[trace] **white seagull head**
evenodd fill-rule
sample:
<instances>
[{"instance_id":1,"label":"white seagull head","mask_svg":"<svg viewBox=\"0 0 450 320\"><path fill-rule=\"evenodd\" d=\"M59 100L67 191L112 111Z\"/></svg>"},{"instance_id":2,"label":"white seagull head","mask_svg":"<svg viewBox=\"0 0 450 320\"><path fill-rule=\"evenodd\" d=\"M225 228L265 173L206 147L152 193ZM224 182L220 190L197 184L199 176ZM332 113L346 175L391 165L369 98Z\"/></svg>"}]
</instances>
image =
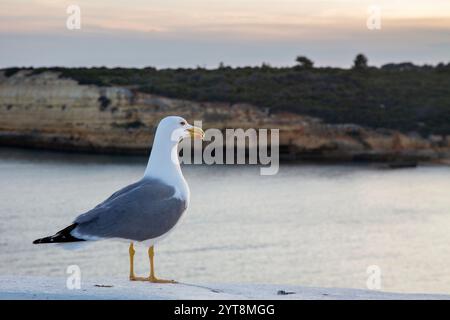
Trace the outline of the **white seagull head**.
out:
<instances>
[{"instance_id":1,"label":"white seagull head","mask_svg":"<svg viewBox=\"0 0 450 320\"><path fill-rule=\"evenodd\" d=\"M185 138L191 137L195 139L204 139L204 132L201 128L190 125L184 118L177 116L169 116L162 119L159 124L157 129L157 133L158 139L169 140L176 144Z\"/></svg>"}]
</instances>

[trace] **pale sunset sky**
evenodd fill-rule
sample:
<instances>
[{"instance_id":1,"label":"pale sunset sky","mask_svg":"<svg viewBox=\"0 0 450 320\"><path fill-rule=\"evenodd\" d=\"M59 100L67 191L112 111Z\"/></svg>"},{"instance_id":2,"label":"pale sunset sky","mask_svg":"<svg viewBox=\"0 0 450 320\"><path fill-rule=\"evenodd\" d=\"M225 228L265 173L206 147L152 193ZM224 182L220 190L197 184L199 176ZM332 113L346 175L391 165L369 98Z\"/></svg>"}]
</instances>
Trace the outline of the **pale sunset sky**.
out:
<instances>
[{"instance_id":1,"label":"pale sunset sky","mask_svg":"<svg viewBox=\"0 0 450 320\"><path fill-rule=\"evenodd\" d=\"M85 0L81 1L49 0L1 0L0 5L0 67L23 66L116 66L133 67L154 66L159 68L170 67L215 67L221 62L231 66L260 65L263 61L277 67L293 65L296 55L306 55L319 66L334 66L349 67L355 55L361 52L368 56L370 65L379 65L389 62L410 61L419 64L445 62L450 62L450 0L339 0L331 1L309 0L205 0ZM70 30L66 29L67 7L74 4L81 8L81 30ZM381 30L369 30L366 25L369 14L368 9L372 4L381 7Z\"/></svg>"}]
</instances>

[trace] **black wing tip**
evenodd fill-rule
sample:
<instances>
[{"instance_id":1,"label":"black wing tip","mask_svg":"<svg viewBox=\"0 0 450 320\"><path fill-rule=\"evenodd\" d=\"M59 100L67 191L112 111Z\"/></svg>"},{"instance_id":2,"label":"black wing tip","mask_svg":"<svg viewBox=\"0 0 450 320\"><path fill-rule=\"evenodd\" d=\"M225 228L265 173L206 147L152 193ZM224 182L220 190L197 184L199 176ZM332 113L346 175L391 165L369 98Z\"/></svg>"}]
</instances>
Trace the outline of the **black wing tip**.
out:
<instances>
[{"instance_id":1,"label":"black wing tip","mask_svg":"<svg viewBox=\"0 0 450 320\"><path fill-rule=\"evenodd\" d=\"M43 240L46 238L40 238L42 239L37 239L33 241L33 244L37 244L44 243Z\"/></svg>"},{"instance_id":2,"label":"black wing tip","mask_svg":"<svg viewBox=\"0 0 450 320\"><path fill-rule=\"evenodd\" d=\"M72 242L85 241L84 239L80 239L75 237L71 235L71 231L76 228L76 227L79 224L75 223L58 232L55 235L42 238L34 240L33 244L56 243L68 243Z\"/></svg>"},{"instance_id":3,"label":"black wing tip","mask_svg":"<svg viewBox=\"0 0 450 320\"><path fill-rule=\"evenodd\" d=\"M37 244L50 243L55 242L54 239L55 239L57 235L56 234L52 236L51 236L38 239L34 240L33 243L33 244Z\"/></svg>"}]
</instances>

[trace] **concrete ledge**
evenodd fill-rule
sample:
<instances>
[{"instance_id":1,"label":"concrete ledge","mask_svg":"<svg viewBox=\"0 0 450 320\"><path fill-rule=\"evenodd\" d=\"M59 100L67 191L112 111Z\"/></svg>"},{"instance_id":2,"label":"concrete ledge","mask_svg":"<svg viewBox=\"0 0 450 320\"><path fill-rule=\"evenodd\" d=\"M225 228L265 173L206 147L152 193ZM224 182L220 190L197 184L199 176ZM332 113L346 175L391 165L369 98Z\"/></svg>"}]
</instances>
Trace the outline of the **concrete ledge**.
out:
<instances>
[{"instance_id":1,"label":"concrete ledge","mask_svg":"<svg viewBox=\"0 0 450 320\"><path fill-rule=\"evenodd\" d=\"M81 289L69 290L66 285L66 278L38 277L10 276L0 276L0 299L29 299L46 300L50 299L63 300L71 300L75 299L90 300L119 299L119 300L134 299L144 300L203 299L213 300L218 299L230 300L243 299L329 299L335 300L372 299L390 300L395 299L407 300L412 299L443 299L450 300L450 295L430 294L406 294L354 289L334 288L320 288L284 285L246 284L191 284L187 283L171 284L154 284L143 282L131 282L124 278L95 279L82 280Z\"/></svg>"}]
</instances>

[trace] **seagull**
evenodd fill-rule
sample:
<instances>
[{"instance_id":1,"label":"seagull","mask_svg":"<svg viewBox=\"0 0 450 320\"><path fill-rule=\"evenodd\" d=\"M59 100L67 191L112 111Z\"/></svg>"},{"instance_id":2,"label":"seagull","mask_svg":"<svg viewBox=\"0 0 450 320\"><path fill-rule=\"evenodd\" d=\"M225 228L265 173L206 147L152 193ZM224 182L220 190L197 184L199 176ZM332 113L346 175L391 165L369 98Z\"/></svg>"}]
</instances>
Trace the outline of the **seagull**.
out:
<instances>
[{"instance_id":1,"label":"seagull","mask_svg":"<svg viewBox=\"0 0 450 320\"><path fill-rule=\"evenodd\" d=\"M157 128L151 152L144 175L140 180L121 189L89 211L78 216L72 224L53 235L35 240L33 244L50 244L54 243L67 244L108 239L126 240L130 242L129 250L130 266L129 279L133 281L148 281L154 283L176 283L176 281L160 279L155 276L154 265L154 245L168 235L175 227L189 206L190 192L189 187L182 173L178 157L178 144L185 138L204 139L203 129L190 125L183 117L169 116L161 120ZM148 252L150 263L150 273L148 277L136 277L134 271L134 242L139 242L149 247Z\"/></svg>"}]
</instances>

